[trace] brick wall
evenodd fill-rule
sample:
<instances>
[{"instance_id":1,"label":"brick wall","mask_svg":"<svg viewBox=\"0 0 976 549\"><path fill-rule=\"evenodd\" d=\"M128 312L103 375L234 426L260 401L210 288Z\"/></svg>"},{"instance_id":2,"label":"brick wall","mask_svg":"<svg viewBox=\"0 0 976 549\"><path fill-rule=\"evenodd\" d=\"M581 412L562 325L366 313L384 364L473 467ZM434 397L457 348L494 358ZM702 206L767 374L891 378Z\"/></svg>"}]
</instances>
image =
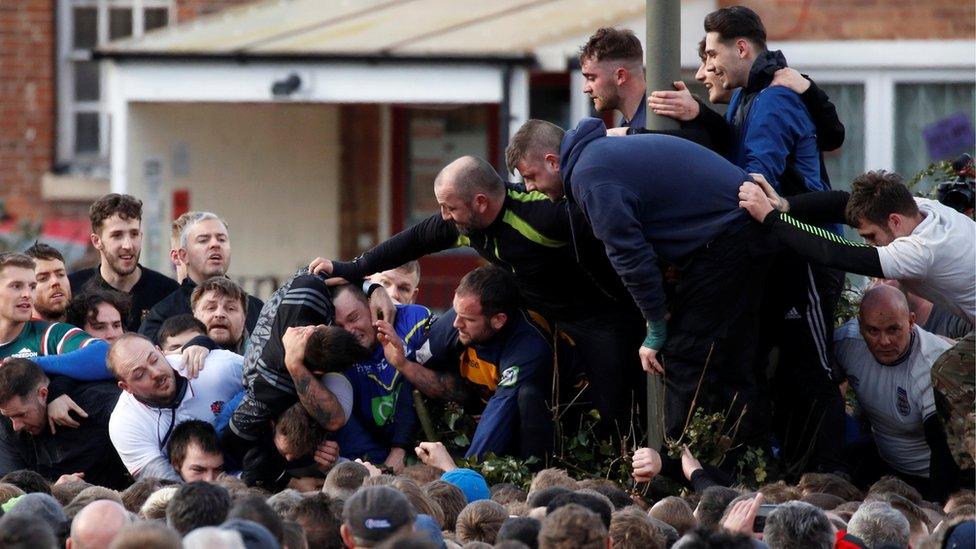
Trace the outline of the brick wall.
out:
<instances>
[{"instance_id":1,"label":"brick wall","mask_svg":"<svg viewBox=\"0 0 976 549\"><path fill-rule=\"evenodd\" d=\"M54 49L54 2L47 0L20 0L16 2L0 2L0 101L0 199L4 200L8 212L21 217L35 217L41 213L38 208L40 201L40 177L52 166L54 150L55 92Z\"/></svg>"},{"instance_id":2,"label":"brick wall","mask_svg":"<svg viewBox=\"0 0 976 549\"><path fill-rule=\"evenodd\" d=\"M832 39L851 40L932 39L976 39L976 4L972 1L946 0L721 0L717 3L722 7L740 4L754 9L763 19L769 38L773 40L828 40Z\"/></svg>"}]
</instances>

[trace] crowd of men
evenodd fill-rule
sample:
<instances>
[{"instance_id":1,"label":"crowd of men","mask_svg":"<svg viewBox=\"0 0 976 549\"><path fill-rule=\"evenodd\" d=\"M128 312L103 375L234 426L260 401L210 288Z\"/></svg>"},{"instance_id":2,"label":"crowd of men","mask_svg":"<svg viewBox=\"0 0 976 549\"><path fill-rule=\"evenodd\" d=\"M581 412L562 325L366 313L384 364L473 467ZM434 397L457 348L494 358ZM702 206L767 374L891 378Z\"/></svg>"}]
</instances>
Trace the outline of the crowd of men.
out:
<instances>
[{"instance_id":1,"label":"crowd of men","mask_svg":"<svg viewBox=\"0 0 976 549\"><path fill-rule=\"evenodd\" d=\"M71 538L97 520L132 529L130 512L152 518L144 503L174 483L162 502L169 525L185 536L193 514L224 506L220 520L193 524L212 527L231 517L226 486L238 491L239 517L266 524L281 544L283 528L258 519L268 505L245 496L326 490L333 472L352 468L388 479L331 495L346 504L306 503L310 523L297 530L311 542L316 513L345 522L328 543L370 548L406 526L461 534L461 517L426 510L396 478L416 459L443 472L445 484L463 492L484 479L455 463L424 422L425 400L457 403L478 422L464 457L519 456L544 466L553 453L558 419L570 424L591 407L598 412L598 436L619 442L646 429L646 375L664 376L664 412L648 419L663 424L667 443L628 454L637 482L667 475L700 495L730 494L724 529L749 535L764 517L768 545L790 547L866 543L853 524L864 508L864 524L921 513L922 501L943 502L974 483L974 318L976 314L976 231L971 202L963 212L912 194L899 174L869 171L852 182L850 192L832 190L822 156L844 141L844 128L826 94L767 47L765 29L755 12L735 5L707 15L697 78L708 90L708 101L693 97L684 83L647 94L640 41L629 31L603 27L580 50L586 92L599 112L622 115L619 129L589 117L569 131L543 120L529 120L513 136L504 154L508 170L521 181L507 183L485 159L464 155L443 168L432 183L440 211L349 261L316 257L262 303L230 277L231 241L228 224L213 212L188 212L172 222L171 255L176 280L142 265L142 201L130 195L108 194L90 206L91 241L101 260L95 267L70 273L59 250L42 243L0 257L0 481L32 471L55 488L85 483L117 491L143 486L138 507L101 501L76 509ZM824 505L783 507L769 515L760 495L731 502L738 458L756 450L778 463L789 481L819 475L845 487L847 503L884 476L916 509L880 497L844 517ZM568 497L567 505L531 504L546 511L513 526L531 547L648 546L640 533L614 535L616 518L642 532L655 528L645 511L634 514L626 502ZM463 275L449 310L440 315L421 305L419 257L458 246L472 247L488 263ZM696 411L725 414L732 443L721 462L699 465L689 450L671 456ZM833 318L847 272L873 277L855 318L834 330ZM688 506L665 497L654 506L672 509L701 546L724 546ZM186 547L223 542L226 530L248 541L250 523L187 535ZM681 130L654 133L644 129L648 111L680 121ZM790 528L805 520L825 527L800 540ZM869 246L842 239L841 225L854 226ZM515 514L479 507L481 522L494 513ZM729 104L724 117L709 105Z\"/></svg>"}]
</instances>

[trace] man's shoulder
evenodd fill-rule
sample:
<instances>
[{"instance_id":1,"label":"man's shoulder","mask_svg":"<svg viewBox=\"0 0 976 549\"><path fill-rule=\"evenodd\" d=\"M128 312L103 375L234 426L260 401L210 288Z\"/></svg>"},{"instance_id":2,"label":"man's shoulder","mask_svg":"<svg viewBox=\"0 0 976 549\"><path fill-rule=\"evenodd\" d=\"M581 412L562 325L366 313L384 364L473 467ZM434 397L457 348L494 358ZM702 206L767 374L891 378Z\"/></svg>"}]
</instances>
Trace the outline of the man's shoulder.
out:
<instances>
[{"instance_id":1,"label":"man's shoulder","mask_svg":"<svg viewBox=\"0 0 976 549\"><path fill-rule=\"evenodd\" d=\"M108 409L109 414L116 405L122 392L114 381L101 381L97 382L80 383L73 387L69 394L76 403L91 414L94 409Z\"/></svg>"},{"instance_id":2,"label":"man's shoulder","mask_svg":"<svg viewBox=\"0 0 976 549\"><path fill-rule=\"evenodd\" d=\"M517 317L517 322L513 330L509 333L508 339L514 351L521 354L525 352L532 353L551 353L551 346L550 337L546 330L532 319L530 315L525 311L520 311Z\"/></svg>"},{"instance_id":3,"label":"man's shoulder","mask_svg":"<svg viewBox=\"0 0 976 549\"><path fill-rule=\"evenodd\" d=\"M97 271L97 267L90 267L92 268L83 269L70 273L68 277L70 285L77 293L85 283L94 276Z\"/></svg>"},{"instance_id":4,"label":"man's shoulder","mask_svg":"<svg viewBox=\"0 0 976 549\"><path fill-rule=\"evenodd\" d=\"M162 273L147 267L141 267L142 273L140 281L146 288L150 288L163 295L167 295L179 289L179 283L170 277Z\"/></svg>"}]
</instances>

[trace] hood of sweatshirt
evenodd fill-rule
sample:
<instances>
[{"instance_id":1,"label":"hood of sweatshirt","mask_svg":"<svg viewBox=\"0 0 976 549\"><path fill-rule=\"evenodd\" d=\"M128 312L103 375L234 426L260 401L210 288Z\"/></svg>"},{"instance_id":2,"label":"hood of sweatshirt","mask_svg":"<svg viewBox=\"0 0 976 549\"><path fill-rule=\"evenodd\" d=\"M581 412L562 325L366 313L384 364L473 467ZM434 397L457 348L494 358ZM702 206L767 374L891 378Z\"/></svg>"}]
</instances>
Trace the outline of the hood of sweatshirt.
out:
<instances>
[{"instance_id":1,"label":"hood of sweatshirt","mask_svg":"<svg viewBox=\"0 0 976 549\"><path fill-rule=\"evenodd\" d=\"M574 200L571 189L571 180L574 169L584 148L592 141L606 136L606 128L604 122L597 118L588 117L580 121L576 128L567 131L562 140L560 150L560 168L565 194L568 200Z\"/></svg>"},{"instance_id":2,"label":"hood of sweatshirt","mask_svg":"<svg viewBox=\"0 0 976 549\"><path fill-rule=\"evenodd\" d=\"M769 86L772 81L776 71L788 66L785 57L780 50L774 51L765 51L757 57L750 69L749 77L745 92L755 92L763 89Z\"/></svg>"}]
</instances>

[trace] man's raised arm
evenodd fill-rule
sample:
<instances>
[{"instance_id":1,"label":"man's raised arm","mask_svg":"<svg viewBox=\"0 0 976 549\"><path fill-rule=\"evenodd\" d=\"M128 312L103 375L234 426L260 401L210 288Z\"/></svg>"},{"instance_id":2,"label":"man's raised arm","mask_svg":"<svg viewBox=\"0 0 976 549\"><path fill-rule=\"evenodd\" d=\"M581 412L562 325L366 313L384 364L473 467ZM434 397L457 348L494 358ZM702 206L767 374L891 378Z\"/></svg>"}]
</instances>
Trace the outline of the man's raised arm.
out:
<instances>
[{"instance_id":1,"label":"man's raised arm","mask_svg":"<svg viewBox=\"0 0 976 549\"><path fill-rule=\"evenodd\" d=\"M323 381L318 379L304 366L305 349L309 338L317 326L289 327L281 340L285 350L285 366L293 379L298 397L306 411L327 431L337 431L345 425L348 415L347 410L351 408L351 396L347 407L334 392Z\"/></svg>"}]
</instances>

